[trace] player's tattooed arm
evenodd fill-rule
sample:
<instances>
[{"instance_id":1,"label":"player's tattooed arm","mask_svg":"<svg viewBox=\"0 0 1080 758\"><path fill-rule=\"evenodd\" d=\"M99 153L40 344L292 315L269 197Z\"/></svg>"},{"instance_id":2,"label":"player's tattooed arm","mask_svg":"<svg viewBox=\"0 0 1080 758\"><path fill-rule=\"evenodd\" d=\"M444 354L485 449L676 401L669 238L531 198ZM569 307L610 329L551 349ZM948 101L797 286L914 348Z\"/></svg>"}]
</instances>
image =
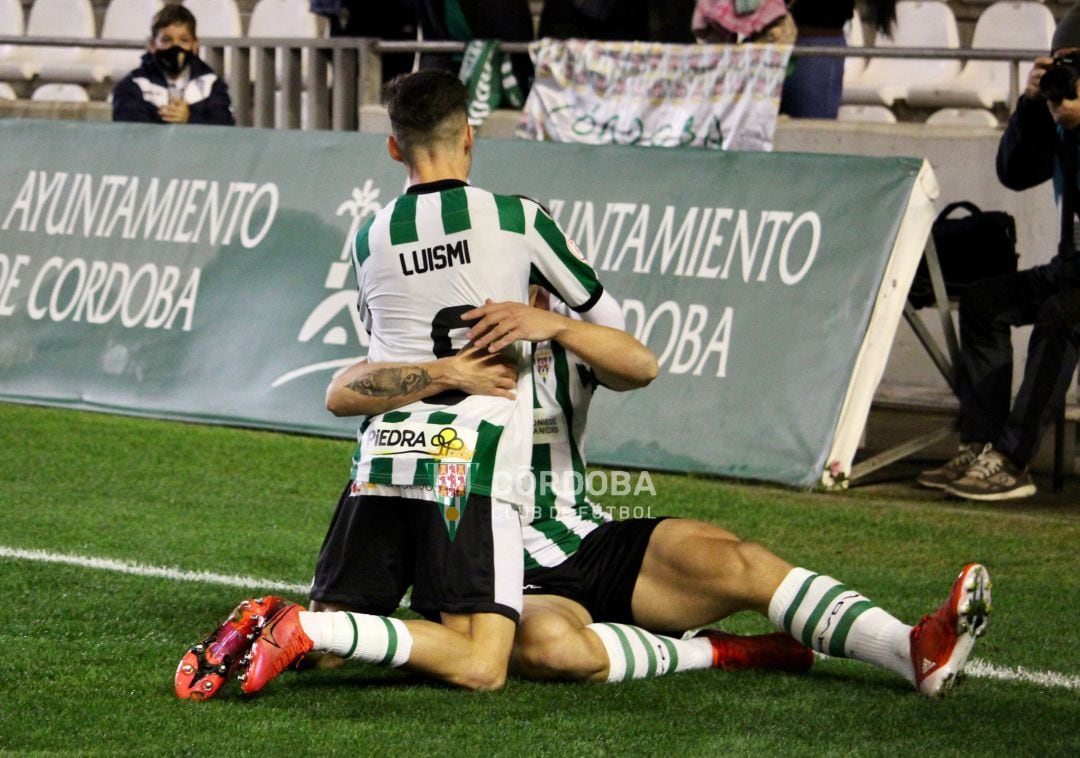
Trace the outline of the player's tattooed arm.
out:
<instances>
[{"instance_id":1,"label":"player's tattooed arm","mask_svg":"<svg viewBox=\"0 0 1080 758\"><path fill-rule=\"evenodd\" d=\"M423 366L403 366L399 367L373 368L369 373L346 384L346 388L358 394L373 397L387 398L398 397L418 392L429 386L432 381L430 374Z\"/></svg>"},{"instance_id":2,"label":"player's tattooed arm","mask_svg":"<svg viewBox=\"0 0 1080 758\"><path fill-rule=\"evenodd\" d=\"M369 416L390 411L449 390L460 390L469 394L489 395L513 399L517 381L517 367L507 363L499 356L474 348L467 348L454 355L418 364L370 363L364 358L336 375L327 387L326 408L336 416Z\"/></svg>"}]
</instances>

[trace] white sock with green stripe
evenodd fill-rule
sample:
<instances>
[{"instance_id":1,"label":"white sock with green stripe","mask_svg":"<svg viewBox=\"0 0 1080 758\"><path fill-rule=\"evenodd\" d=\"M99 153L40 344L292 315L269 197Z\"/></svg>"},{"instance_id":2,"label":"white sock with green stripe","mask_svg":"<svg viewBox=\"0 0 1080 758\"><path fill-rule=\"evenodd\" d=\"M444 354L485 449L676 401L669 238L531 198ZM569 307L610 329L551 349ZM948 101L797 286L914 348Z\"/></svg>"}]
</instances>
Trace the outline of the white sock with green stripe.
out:
<instances>
[{"instance_id":1,"label":"white sock with green stripe","mask_svg":"<svg viewBox=\"0 0 1080 758\"><path fill-rule=\"evenodd\" d=\"M783 580L769 602L768 617L773 624L816 651L835 657L847 657L874 664L893 671L913 681L909 639L910 626L904 624L875 605L862 595L830 577L814 573L802 568L794 568Z\"/></svg>"},{"instance_id":2,"label":"white sock with green stripe","mask_svg":"<svg viewBox=\"0 0 1080 758\"><path fill-rule=\"evenodd\" d=\"M609 670L607 681L612 682L654 677L685 670L710 668L712 663L712 646L707 638L699 638L684 640L656 635L633 625L605 623L596 623L586 626L600 638L608 655Z\"/></svg>"},{"instance_id":3,"label":"white sock with green stripe","mask_svg":"<svg viewBox=\"0 0 1080 758\"><path fill-rule=\"evenodd\" d=\"M411 653L413 640L405 624L397 618L347 612L299 612L300 626L312 641L315 649L347 658L357 659L380 665L401 666L407 662Z\"/></svg>"}]
</instances>

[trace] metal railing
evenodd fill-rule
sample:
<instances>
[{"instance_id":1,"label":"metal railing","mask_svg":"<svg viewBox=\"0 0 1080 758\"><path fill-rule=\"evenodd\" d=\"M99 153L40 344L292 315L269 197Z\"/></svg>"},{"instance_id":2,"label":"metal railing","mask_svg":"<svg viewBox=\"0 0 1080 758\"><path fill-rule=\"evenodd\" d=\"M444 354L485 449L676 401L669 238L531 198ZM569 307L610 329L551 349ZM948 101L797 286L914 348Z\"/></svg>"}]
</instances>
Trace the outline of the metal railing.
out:
<instances>
[{"instance_id":1,"label":"metal railing","mask_svg":"<svg viewBox=\"0 0 1080 758\"><path fill-rule=\"evenodd\" d=\"M200 40L202 57L228 84L238 125L242 126L347 130L359 129L362 106L378 103L382 72L381 55L393 53L455 54L464 51L464 42L385 41L369 38L300 39L296 38L207 38ZM1047 53L1041 50L1011 50L848 47L794 47L792 56L805 56L1003 61L1011 63L1009 106L1013 106L1020 91L1019 66ZM0 46L69 46L94 49L146 49L141 42L122 40L0 36ZM500 49L512 53L527 53L529 42L504 43Z\"/></svg>"}]
</instances>

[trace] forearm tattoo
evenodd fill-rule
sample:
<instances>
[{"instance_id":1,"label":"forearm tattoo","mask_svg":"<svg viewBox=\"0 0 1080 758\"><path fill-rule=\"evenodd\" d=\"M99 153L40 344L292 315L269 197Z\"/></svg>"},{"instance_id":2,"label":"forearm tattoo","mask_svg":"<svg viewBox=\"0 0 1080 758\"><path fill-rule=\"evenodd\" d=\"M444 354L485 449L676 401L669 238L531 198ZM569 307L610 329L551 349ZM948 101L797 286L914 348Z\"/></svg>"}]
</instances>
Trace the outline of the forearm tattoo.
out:
<instances>
[{"instance_id":1,"label":"forearm tattoo","mask_svg":"<svg viewBox=\"0 0 1080 758\"><path fill-rule=\"evenodd\" d=\"M347 388L359 394L374 397L393 397L404 396L422 390L431 383L431 377L423 367L410 366L408 367L395 367L376 369L363 377L348 383Z\"/></svg>"}]
</instances>

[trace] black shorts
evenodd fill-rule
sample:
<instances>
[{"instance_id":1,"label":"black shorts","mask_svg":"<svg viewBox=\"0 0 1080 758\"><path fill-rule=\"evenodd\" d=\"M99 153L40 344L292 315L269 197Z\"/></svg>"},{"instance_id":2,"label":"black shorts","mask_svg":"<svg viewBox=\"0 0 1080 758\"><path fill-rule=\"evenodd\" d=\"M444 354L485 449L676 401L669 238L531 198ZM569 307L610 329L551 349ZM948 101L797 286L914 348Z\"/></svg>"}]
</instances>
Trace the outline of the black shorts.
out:
<instances>
[{"instance_id":1,"label":"black shorts","mask_svg":"<svg viewBox=\"0 0 1080 758\"><path fill-rule=\"evenodd\" d=\"M633 624L632 603L633 592L652 533L663 518L640 518L608 522L598 527L583 539L577 552L561 564L550 568L542 567L525 571L524 595L556 595L576 601L586 608L594 622Z\"/></svg>"},{"instance_id":2,"label":"black shorts","mask_svg":"<svg viewBox=\"0 0 1080 758\"><path fill-rule=\"evenodd\" d=\"M440 613L496 613L517 621L521 610L522 550L518 515L510 506L482 495L470 495L452 540L438 503L400 496L354 494L351 481L342 495L321 548L310 596L312 600L350 606L361 612L387 616L397 608L408 587L412 587L410 608L430 619L438 619Z\"/></svg>"}]
</instances>

